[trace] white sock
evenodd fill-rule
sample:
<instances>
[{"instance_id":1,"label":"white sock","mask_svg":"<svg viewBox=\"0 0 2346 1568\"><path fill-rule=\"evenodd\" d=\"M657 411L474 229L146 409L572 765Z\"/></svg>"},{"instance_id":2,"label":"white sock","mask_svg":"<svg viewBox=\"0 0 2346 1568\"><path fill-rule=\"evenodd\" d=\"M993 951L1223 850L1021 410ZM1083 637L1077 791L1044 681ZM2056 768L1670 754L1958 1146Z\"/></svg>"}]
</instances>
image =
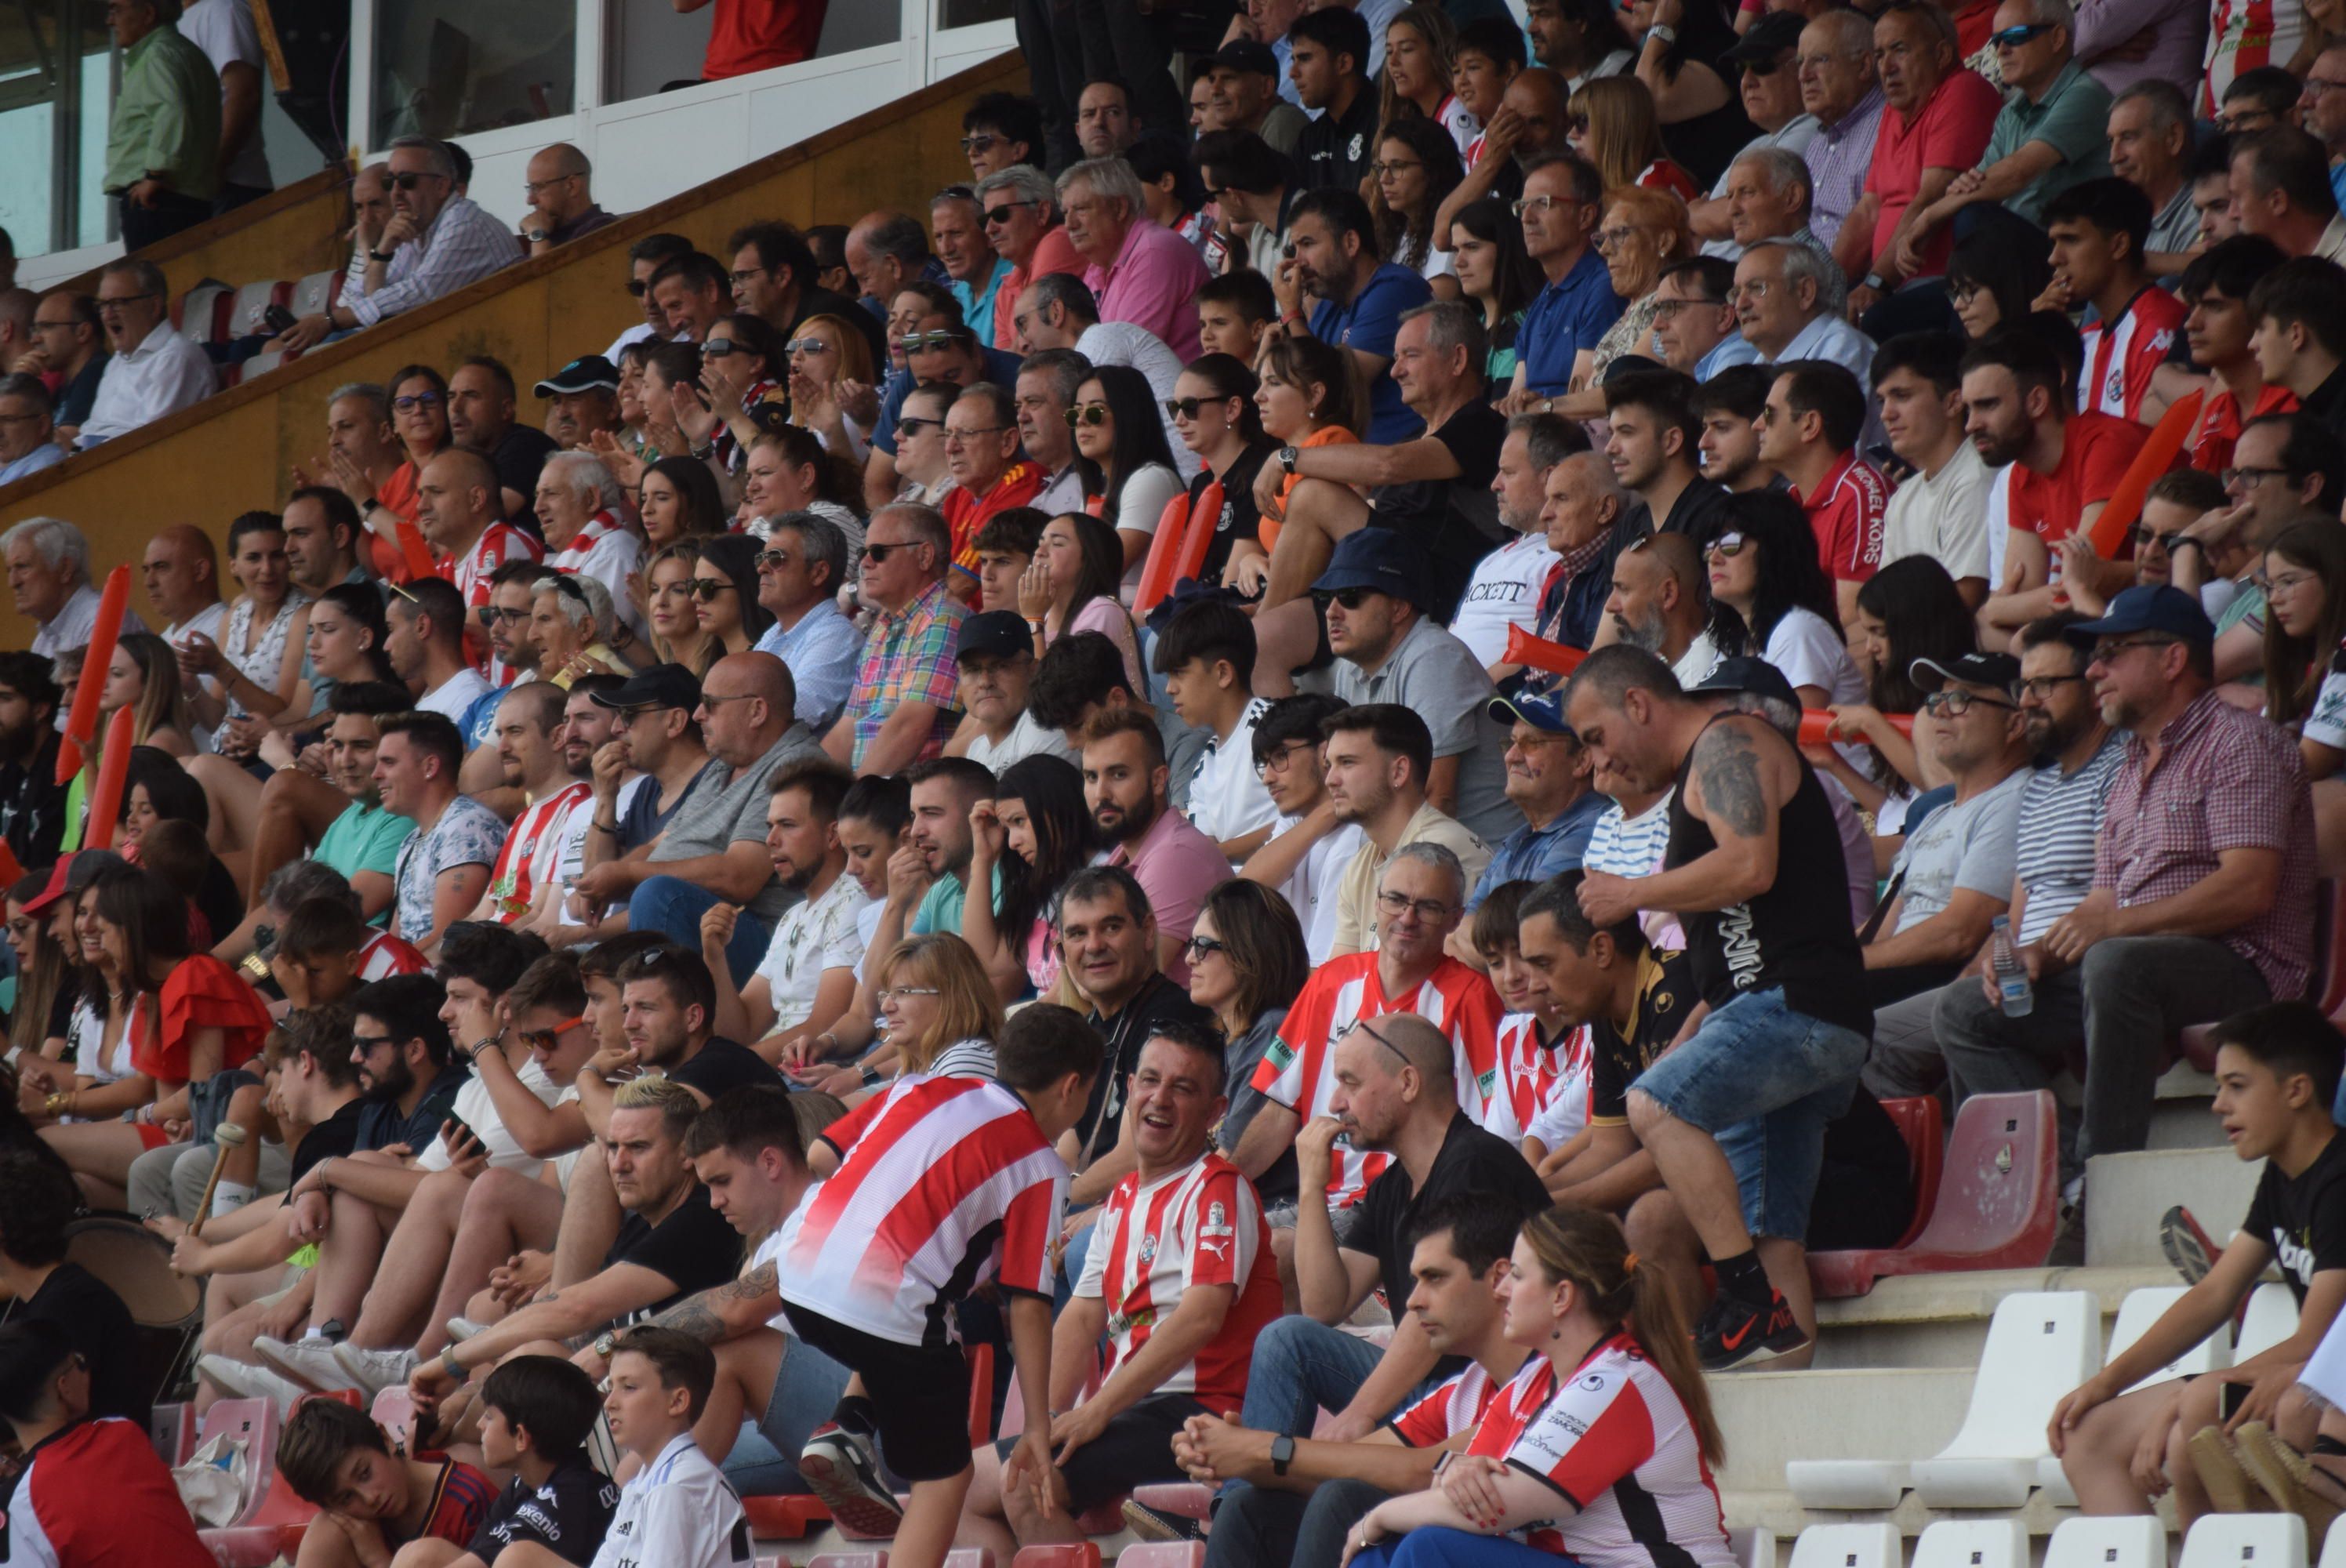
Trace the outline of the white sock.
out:
<instances>
[{"instance_id":1,"label":"white sock","mask_svg":"<svg viewBox=\"0 0 2346 1568\"><path fill-rule=\"evenodd\" d=\"M211 1217L218 1218L252 1201L255 1196L255 1187L250 1185L222 1180L216 1187L209 1213Z\"/></svg>"}]
</instances>

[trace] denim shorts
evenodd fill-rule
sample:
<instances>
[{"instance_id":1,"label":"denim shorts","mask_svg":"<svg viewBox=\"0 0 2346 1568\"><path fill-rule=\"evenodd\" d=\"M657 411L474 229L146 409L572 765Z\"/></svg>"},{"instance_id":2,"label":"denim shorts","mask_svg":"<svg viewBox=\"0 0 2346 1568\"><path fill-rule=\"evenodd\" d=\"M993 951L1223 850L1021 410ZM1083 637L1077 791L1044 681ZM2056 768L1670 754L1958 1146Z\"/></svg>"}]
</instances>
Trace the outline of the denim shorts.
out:
<instances>
[{"instance_id":1,"label":"denim shorts","mask_svg":"<svg viewBox=\"0 0 2346 1568\"><path fill-rule=\"evenodd\" d=\"M1693 1035L1654 1063L1632 1085L1678 1119L1713 1135L1737 1176L1747 1228L1755 1236L1802 1239L1821 1166L1825 1125L1847 1111L1869 1045L1864 1035L1787 1008L1780 986L1744 993L1709 1014Z\"/></svg>"}]
</instances>

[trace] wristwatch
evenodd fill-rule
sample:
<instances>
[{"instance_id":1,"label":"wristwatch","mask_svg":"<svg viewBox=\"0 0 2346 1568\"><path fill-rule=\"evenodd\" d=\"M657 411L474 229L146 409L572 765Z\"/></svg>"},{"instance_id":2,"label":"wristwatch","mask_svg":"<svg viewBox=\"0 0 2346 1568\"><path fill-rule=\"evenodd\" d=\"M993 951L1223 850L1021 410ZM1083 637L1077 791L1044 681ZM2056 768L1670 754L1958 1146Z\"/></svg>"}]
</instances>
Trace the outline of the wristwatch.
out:
<instances>
[{"instance_id":1,"label":"wristwatch","mask_svg":"<svg viewBox=\"0 0 2346 1568\"><path fill-rule=\"evenodd\" d=\"M2162 541L2163 546L2170 555L2183 547L2204 548L2204 541L2178 533L2168 536Z\"/></svg>"},{"instance_id":2,"label":"wristwatch","mask_svg":"<svg viewBox=\"0 0 2346 1568\"><path fill-rule=\"evenodd\" d=\"M1293 445L1288 445L1280 449L1276 454L1276 458L1285 473L1291 475L1295 474L1299 453L1299 448Z\"/></svg>"},{"instance_id":3,"label":"wristwatch","mask_svg":"<svg viewBox=\"0 0 2346 1568\"><path fill-rule=\"evenodd\" d=\"M613 1354L617 1337L614 1332L607 1330L597 1337L592 1343L592 1349L598 1357L607 1362Z\"/></svg>"},{"instance_id":4,"label":"wristwatch","mask_svg":"<svg viewBox=\"0 0 2346 1568\"><path fill-rule=\"evenodd\" d=\"M1862 286L1873 290L1878 292L1884 290L1890 286L1887 281L1879 272L1870 272L1862 279Z\"/></svg>"},{"instance_id":5,"label":"wristwatch","mask_svg":"<svg viewBox=\"0 0 2346 1568\"><path fill-rule=\"evenodd\" d=\"M375 250L370 250L368 254L371 260L387 265L393 258L394 252L386 252Z\"/></svg>"},{"instance_id":6,"label":"wristwatch","mask_svg":"<svg viewBox=\"0 0 2346 1568\"><path fill-rule=\"evenodd\" d=\"M1675 42L1678 36L1674 28L1667 25L1659 23L1650 23L1647 29L1646 36L1647 39L1659 39L1667 46Z\"/></svg>"},{"instance_id":7,"label":"wristwatch","mask_svg":"<svg viewBox=\"0 0 2346 1568\"><path fill-rule=\"evenodd\" d=\"M1296 1444L1294 1438L1284 1433L1273 1438L1270 1450L1271 1463L1274 1475L1284 1478L1288 1474L1290 1466L1295 1457Z\"/></svg>"}]
</instances>

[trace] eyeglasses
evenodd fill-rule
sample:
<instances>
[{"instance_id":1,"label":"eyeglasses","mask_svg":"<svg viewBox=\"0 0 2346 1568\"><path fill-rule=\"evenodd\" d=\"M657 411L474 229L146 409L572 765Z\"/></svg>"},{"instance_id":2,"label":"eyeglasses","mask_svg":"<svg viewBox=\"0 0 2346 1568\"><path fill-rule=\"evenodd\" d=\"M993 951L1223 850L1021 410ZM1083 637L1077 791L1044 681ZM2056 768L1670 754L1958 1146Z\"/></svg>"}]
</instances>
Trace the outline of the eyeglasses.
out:
<instances>
[{"instance_id":1,"label":"eyeglasses","mask_svg":"<svg viewBox=\"0 0 2346 1568\"><path fill-rule=\"evenodd\" d=\"M907 353L942 350L962 341L963 334L950 330L933 330L930 331L908 334L900 340L900 346Z\"/></svg>"},{"instance_id":2,"label":"eyeglasses","mask_svg":"<svg viewBox=\"0 0 2346 1568\"><path fill-rule=\"evenodd\" d=\"M1541 195L1520 198L1510 203L1511 211L1519 218L1533 210L1544 210L1565 206L1577 205L1576 199L1552 195Z\"/></svg>"},{"instance_id":3,"label":"eyeglasses","mask_svg":"<svg viewBox=\"0 0 2346 1568\"><path fill-rule=\"evenodd\" d=\"M1597 230L1593 237L1593 243L1600 254L1608 254L1637 231L1627 225Z\"/></svg>"},{"instance_id":4,"label":"eyeglasses","mask_svg":"<svg viewBox=\"0 0 2346 1568\"><path fill-rule=\"evenodd\" d=\"M736 585L715 578L697 577L688 581L688 587L692 594L703 602L711 602L722 592L737 590Z\"/></svg>"},{"instance_id":5,"label":"eyeglasses","mask_svg":"<svg viewBox=\"0 0 2346 1568\"><path fill-rule=\"evenodd\" d=\"M755 693L729 694L719 695L704 692L700 699L701 706L708 708L716 708L728 702L750 699L760 695Z\"/></svg>"},{"instance_id":6,"label":"eyeglasses","mask_svg":"<svg viewBox=\"0 0 2346 1568\"><path fill-rule=\"evenodd\" d=\"M2139 647L2161 648L2171 646L2180 640L2173 637L2154 636L2114 638L2102 641L2096 646L2093 655L2093 663L2108 664L2124 652Z\"/></svg>"},{"instance_id":7,"label":"eyeglasses","mask_svg":"<svg viewBox=\"0 0 2346 1568\"><path fill-rule=\"evenodd\" d=\"M2288 477L2288 471L2280 468L2262 467L2232 467L2221 471L2220 481L2227 490L2253 488L2271 479Z\"/></svg>"},{"instance_id":8,"label":"eyeglasses","mask_svg":"<svg viewBox=\"0 0 2346 1568\"><path fill-rule=\"evenodd\" d=\"M1732 559L1745 549L1749 542L1740 533L1729 533L1720 536L1703 551L1708 559Z\"/></svg>"},{"instance_id":9,"label":"eyeglasses","mask_svg":"<svg viewBox=\"0 0 2346 1568\"><path fill-rule=\"evenodd\" d=\"M2300 98L2316 98L2328 91L2346 87L2346 82L2309 76L2301 85Z\"/></svg>"},{"instance_id":10,"label":"eyeglasses","mask_svg":"<svg viewBox=\"0 0 2346 1568\"><path fill-rule=\"evenodd\" d=\"M578 1015L566 1019L545 1030L515 1030L516 1036L527 1048L549 1054L556 1050L559 1036L580 1025L585 1020Z\"/></svg>"},{"instance_id":11,"label":"eyeglasses","mask_svg":"<svg viewBox=\"0 0 2346 1568\"><path fill-rule=\"evenodd\" d=\"M484 626L493 626L499 624L517 624L526 620L530 612L525 610L494 606L480 606L475 612L479 621Z\"/></svg>"},{"instance_id":12,"label":"eyeglasses","mask_svg":"<svg viewBox=\"0 0 2346 1568\"><path fill-rule=\"evenodd\" d=\"M988 151L1002 138L991 133L975 133L962 137L960 146L964 154L983 154Z\"/></svg>"},{"instance_id":13,"label":"eyeglasses","mask_svg":"<svg viewBox=\"0 0 2346 1568\"><path fill-rule=\"evenodd\" d=\"M1738 281L1730 284L1727 291L1729 303L1747 296L1754 300L1765 299L1772 280L1762 278L1745 281Z\"/></svg>"},{"instance_id":14,"label":"eyeglasses","mask_svg":"<svg viewBox=\"0 0 2346 1568\"><path fill-rule=\"evenodd\" d=\"M413 190L424 179L446 179L450 177L433 171L407 171L393 173L386 176L387 182L398 190Z\"/></svg>"},{"instance_id":15,"label":"eyeglasses","mask_svg":"<svg viewBox=\"0 0 2346 1568\"><path fill-rule=\"evenodd\" d=\"M1960 718L1974 706L2014 710L2017 706L2010 701L1989 697L1958 688L1947 688L1929 695L1923 699L1923 708L1927 714Z\"/></svg>"},{"instance_id":16,"label":"eyeglasses","mask_svg":"<svg viewBox=\"0 0 2346 1568\"><path fill-rule=\"evenodd\" d=\"M1412 900L1398 892L1380 891L1376 898L1377 906L1387 914L1397 916L1413 911L1418 919L1430 922L1437 922L1445 918L1453 911L1454 905L1436 900Z\"/></svg>"},{"instance_id":17,"label":"eyeglasses","mask_svg":"<svg viewBox=\"0 0 2346 1568\"><path fill-rule=\"evenodd\" d=\"M657 705L645 704L628 708L618 708L612 711L610 722L615 730L627 728L643 717L657 710Z\"/></svg>"},{"instance_id":18,"label":"eyeglasses","mask_svg":"<svg viewBox=\"0 0 2346 1568\"><path fill-rule=\"evenodd\" d=\"M102 312L125 306L137 301L155 299L162 297L158 291L143 291L109 298L102 297L97 301L98 311Z\"/></svg>"},{"instance_id":19,"label":"eyeglasses","mask_svg":"<svg viewBox=\"0 0 2346 1568\"><path fill-rule=\"evenodd\" d=\"M2025 677L2019 684L2019 688L2024 697L2041 701L2049 700L2060 685L2085 682L2087 678L2080 674Z\"/></svg>"},{"instance_id":20,"label":"eyeglasses","mask_svg":"<svg viewBox=\"0 0 2346 1568\"><path fill-rule=\"evenodd\" d=\"M2055 24L2025 24L2013 26L1989 35L1988 43L1999 49L2017 48L2039 36L2055 30Z\"/></svg>"},{"instance_id":21,"label":"eyeglasses","mask_svg":"<svg viewBox=\"0 0 2346 1568\"><path fill-rule=\"evenodd\" d=\"M1016 429L1013 426L980 427L957 431L948 427L944 433L944 443L949 447L963 446L974 438L1003 433Z\"/></svg>"},{"instance_id":22,"label":"eyeglasses","mask_svg":"<svg viewBox=\"0 0 2346 1568\"><path fill-rule=\"evenodd\" d=\"M1229 394L1222 397L1208 398L1192 397L1166 400L1162 405L1168 418L1195 421L1202 408L1219 402L1229 401L1238 394Z\"/></svg>"},{"instance_id":23,"label":"eyeglasses","mask_svg":"<svg viewBox=\"0 0 2346 1568\"><path fill-rule=\"evenodd\" d=\"M876 1000L883 1006L892 999L903 999L921 997L935 997L942 994L941 989L936 987L911 986L880 988L875 993Z\"/></svg>"},{"instance_id":24,"label":"eyeglasses","mask_svg":"<svg viewBox=\"0 0 2346 1568\"><path fill-rule=\"evenodd\" d=\"M1716 309L1727 304L1728 300L1661 299L1654 302L1654 312L1657 319L1672 318L1686 309L1699 308Z\"/></svg>"},{"instance_id":25,"label":"eyeglasses","mask_svg":"<svg viewBox=\"0 0 2346 1568\"><path fill-rule=\"evenodd\" d=\"M1014 200L985 209L984 214L984 221L989 226L1000 226L1007 223L1015 210L1021 208L1034 207L1039 204L1031 200Z\"/></svg>"},{"instance_id":26,"label":"eyeglasses","mask_svg":"<svg viewBox=\"0 0 2346 1568\"><path fill-rule=\"evenodd\" d=\"M1227 944L1209 937L1193 935L1184 945L1184 952L1192 962L1212 954L1228 952Z\"/></svg>"},{"instance_id":27,"label":"eyeglasses","mask_svg":"<svg viewBox=\"0 0 2346 1568\"><path fill-rule=\"evenodd\" d=\"M1273 771L1283 772L1291 765L1298 751L1317 751L1317 748L1310 741L1298 740L1286 743L1256 762L1255 771L1259 779L1266 779Z\"/></svg>"},{"instance_id":28,"label":"eyeglasses","mask_svg":"<svg viewBox=\"0 0 2346 1568\"><path fill-rule=\"evenodd\" d=\"M1375 161L1371 164L1370 170L1374 177L1381 179L1390 173L1397 173L1423 168L1425 165L1421 161Z\"/></svg>"},{"instance_id":29,"label":"eyeglasses","mask_svg":"<svg viewBox=\"0 0 2346 1568\"><path fill-rule=\"evenodd\" d=\"M1071 406L1066 412L1066 422L1071 429L1083 423L1096 427L1105 424L1110 417L1110 411L1104 402Z\"/></svg>"},{"instance_id":30,"label":"eyeglasses","mask_svg":"<svg viewBox=\"0 0 2346 1568\"><path fill-rule=\"evenodd\" d=\"M445 401L440 393L427 392L420 394L406 394L396 397L393 400L393 406L395 411L402 412L413 412L418 408L429 409L440 406Z\"/></svg>"},{"instance_id":31,"label":"eyeglasses","mask_svg":"<svg viewBox=\"0 0 2346 1568\"><path fill-rule=\"evenodd\" d=\"M525 181L524 188L525 196L533 197L541 190L571 179L581 178L577 173L570 173L556 176L546 180L535 181Z\"/></svg>"}]
</instances>

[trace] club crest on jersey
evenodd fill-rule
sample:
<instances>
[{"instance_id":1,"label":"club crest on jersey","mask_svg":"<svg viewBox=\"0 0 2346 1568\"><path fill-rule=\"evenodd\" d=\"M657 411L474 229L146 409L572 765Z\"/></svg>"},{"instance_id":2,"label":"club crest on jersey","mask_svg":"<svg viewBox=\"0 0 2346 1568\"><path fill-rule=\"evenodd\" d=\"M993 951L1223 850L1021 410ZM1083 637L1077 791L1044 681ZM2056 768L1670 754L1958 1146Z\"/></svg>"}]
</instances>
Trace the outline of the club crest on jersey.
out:
<instances>
[{"instance_id":1,"label":"club crest on jersey","mask_svg":"<svg viewBox=\"0 0 2346 1568\"><path fill-rule=\"evenodd\" d=\"M1144 1268L1150 1265L1153 1261L1158 1250L1158 1236L1152 1232L1144 1235L1138 1251L1138 1259Z\"/></svg>"}]
</instances>

